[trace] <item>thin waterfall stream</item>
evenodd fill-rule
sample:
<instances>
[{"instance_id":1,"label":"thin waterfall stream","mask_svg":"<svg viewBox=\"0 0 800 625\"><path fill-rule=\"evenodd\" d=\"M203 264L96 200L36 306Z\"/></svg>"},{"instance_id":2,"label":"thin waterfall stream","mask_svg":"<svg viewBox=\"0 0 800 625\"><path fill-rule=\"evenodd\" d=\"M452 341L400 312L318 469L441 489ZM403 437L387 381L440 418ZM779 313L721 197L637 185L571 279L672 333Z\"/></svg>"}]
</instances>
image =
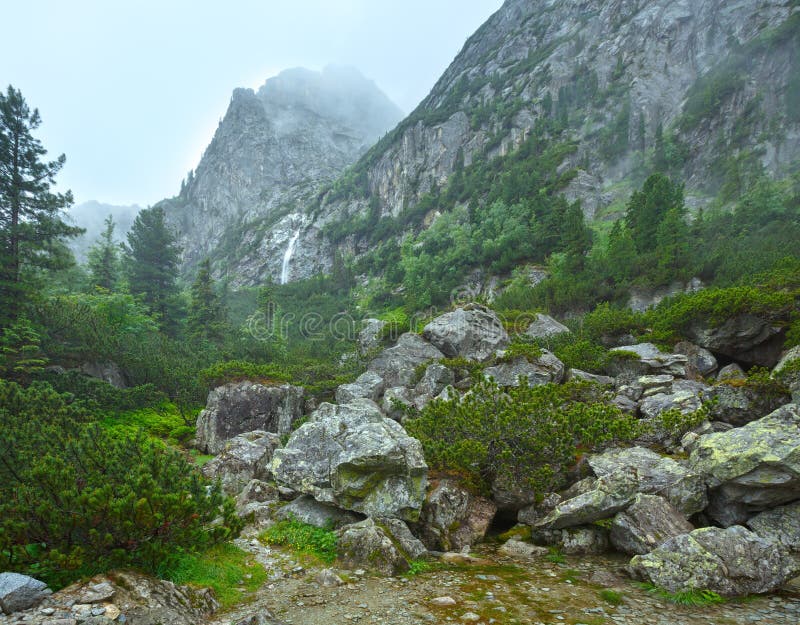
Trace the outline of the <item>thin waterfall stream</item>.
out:
<instances>
[{"instance_id":1,"label":"thin waterfall stream","mask_svg":"<svg viewBox=\"0 0 800 625\"><path fill-rule=\"evenodd\" d=\"M297 229L290 240L284 255L281 272L281 277L280 284L286 284L288 280L289 265L292 257L295 251L298 238L301 230Z\"/></svg>"}]
</instances>

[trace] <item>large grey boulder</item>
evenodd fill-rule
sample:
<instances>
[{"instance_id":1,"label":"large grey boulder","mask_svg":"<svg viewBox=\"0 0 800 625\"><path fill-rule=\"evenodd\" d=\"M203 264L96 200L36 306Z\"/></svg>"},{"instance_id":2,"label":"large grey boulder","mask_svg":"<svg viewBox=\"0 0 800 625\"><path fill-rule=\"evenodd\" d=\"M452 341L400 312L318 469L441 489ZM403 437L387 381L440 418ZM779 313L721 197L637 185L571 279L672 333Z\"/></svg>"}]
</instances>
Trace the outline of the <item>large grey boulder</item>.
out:
<instances>
[{"instance_id":1,"label":"large grey boulder","mask_svg":"<svg viewBox=\"0 0 800 625\"><path fill-rule=\"evenodd\" d=\"M800 344L793 347L785 353L772 371L772 376L780 380L790 390L794 403L800 403L800 366Z\"/></svg>"},{"instance_id":2,"label":"large grey boulder","mask_svg":"<svg viewBox=\"0 0 800 625\"><path fill-rule=\"evenodd\" d=\"M270 478L269 467L273 453L280 445L280 435L263 431L255 431L242 434L226 442L225 448L214 458L202 466L201 471L208 478L220 481L224 492L235 497L253 479L265 480Z\"/></svg>"},{"instance_id":3,"label":"large grey boulder","mask_svg":"<svg viewBox=\"0 0 800 625\"><path fill-rule=\"evenodd\" d=\"M444 354L438 349L418 335L413 333L406 333L400 336L396 345L381 352L368 366L368 371L374 372L382 377L387 388L409 386L414 381L416 369L419 365L444 358Z\"/></svg>"},{"instance_id":4,"label":"large grey boulder","mask_svg":"<svg viewBox=\"0 0 800 625\"><path fill-rule=\"evenodd\" d=\"M0 573L0 608L6 614L26 610L39 604L52 593L45 583L29 576L11 572Z\"/></svg>"},{"instance_id":5,"label":"large grey boulder","mask_svg":"<svg viewBox=\"0 0 800 625\"><path fill-rule=\"evenodd\" d=\"M427 480L427 468L419 441L409 436L399 423L383 416L375 403L364 398L342 405L322 404L301 427L292 434L286 446L276 451L270 468L276 480L300 492L311 495L317 500L374 517L394 517L412 521L417 520L424 499Z\"/></svg>"},{"instance_id":6,"label":"large grey boulder","mask_svg":"<svg viewBox=\"0 0 800 625\"><path fill-rule=\"evenodd\" d=\"M723 382L714 386L710 395L714 400L710 410L710 415L713 419L727 423L737 427L744 425L760 418L772 412L781 406L789 402L790 398L788 394L777 392L762 392L745 384L732 384Z\"/></svg>"},{"instance_id":7,"label":"large grey boulder","mask_svg":"<svg viewBox=\"0 0 800 625\"><path fill-rule=\"evenodd\" d=\"M548 315L537 313L536 318L528 327L525 332L525 335L534 339L547 339L552 338L561 334L569 333L571 331L567 327Z\"/></svg>"},{"instance_id":8,"label":"large grey boulder","mask_svg":"<svg viewBox=\"0 0 800 625\"><path fill-rule=\"evenodd\" d=\"M532 529L532 539L535 543L557 548L566 555L599 555L609 551L609 533L607 529L596 525L572 527L561 529Z\"/></svg>"},{"instance_id":9,"label":"large grey boulder","mask_svg":"<svg viewBox=\"0 0 800 625\"><path fill-rule=\"evenodd\" d=\"M423 328L423 336L444 353L448 357L460 357L481 362L488 361L497 351L506 347L509 342L509 337L501 321L494 312L482 306L473 305L465 308L458 308L435 319Z\"/></svg>"},{"instance_id":10,"label":"large grey boulder","mask_svg":"<svg viewBox=\"0 0 800 625\"><path fill-rule=\"evenodd\" d=\"M497 508L490 500L472 494L452 480L442 479L429 493L423 505L419 521L416 525L416 532L429 549L443 551L458 551L479 541L483 538L495 515Z\"/></svg>"},{"instance_id":11,"label":"large grey boulder","mask_svg":"<svg viewBox=\"0 0 800 625\"><path fill-rule=\"evenodd\" d=\"M679 511L662 497L654 495L638 494L630 506L615 516L610 529L610 540L616 550L631 555L648 553L672 537L691 532L694 528Z\"/></svg>"},{"instance_id":12,"label":"large grey boulder","mask_svg":"<svg viewBox=\"0 0 800 625\"><path fill-rule=\"evenodd\" d=\"M348 510L343 510L333 505L319 502L309 495L302 495L276 511L275 518L282 520L289 520L294 519L309 525L321 528L339 528L350 524L357 523L363 520L363 516Z\"/></svg>"},{"instance_id":13,"label":"large grey boulder","mask_svg":"<svg viewBox=\"0 0 800 625\"><path fill-rule=\"evenodd\" d=\"M609 376L594 374L578 369L571 368L567 371L566 378L567 381L583 381L593 383L602 386L613 386L615 383L615 379Z\"/></svg>"},{"instance_id":14,"label":"large grey boulder","mask_svg":"<svg viewBox=\"0 0 800 625\"><path fill-rule=\"evenodd\" d=\"M353 383L345 384L338 387L335 394L336 402L341 404L348 403L354 399L365 398L369 399L373 401L378 401L384 392L385 386L383 378L373 371L367 371L359 376Z\"/></svg>"},{"instance_id":15,"label":"large grey boulder","mask_svg":"<svg viewBox=\"0 0 800 625\"><path fill-rule=\"evenodd\" d=\"M257 479L253 479L243 488L236 498L236 514L243 519L251 519L256 526L266 525L271 521L273 508L279 500L280 495L276 485Z\"/></svg>"},{"instance_id":16,"label":"large grey boulder","mask_svg":"<svg viewBox=\"0 0 800 625\"><path fill-rule=\"evenodd\" d=\"M127 388L128 384L125 374L117 364L108 360L107 362L95 362L85 363L79 368L80 372L90 377L102 380L117 388Z\"/></svg>"},{"instance_id":17,"label":"large grey boulder","mask_svg":"<svg viewBox=\"0 0 800 625\"><path fill-rule=\"evenodd\" d=\"M559 383L564 380L565 366L557 357L547 350L543 350L541 356L532 362L522 355L509 362L505 362L484 369L484 375L487 379L493 378L498 385L506 387L519 385L521 376L526 378L529 386L533 386L551 383Z\"/></svg>"},{"instance_id":18,"label":"large grey boulder","mask_svg":"<svg viewBox=\"0 0 800 625\"><path fill-rule=\"evenodd\" d=\"M344 527L337 532L337 549L340 559L344 565L354 568L365 567L389 576L407 572L410 567L407 555L392 538L388 532L371 518L361 522Z\"/></svg>"},{"instance_id":19,"label":"large grey boulder","mask_svg":"<svg viewBox=\"0 0 800 625\"><path fill-rule=\"evenodd\" d=\"M364 356L377 349L381 346L381 339L384 329L388 322L382 320L369 318L363 321L363 327L359 332L357 338L359 353Z\"/></svg>"},{"instance_id":20,"label":"large grey boulder","mask_svg":"<svg viewBox=\"0 0 800 625\"><path fill-rule=\"evenodd\" d=\"M636 578L650 582L670 592L681 592L701 589L713 591L723 596L732 596L772 592L800 573L800 564L777 546L740 526L734 526L726 529L711 527L704 528L672 538L648 554L635 556L630 562L630 570Z\"/></svg>"},{"instance_id":21,"label":"large grey boulder","mask_svg":"<svg viewBox=\"0 0 800 625\"><path fill-rule=\"evenodd\" d=\"M765 539L778 544L795 553L800 555L800 501L794 503L764 511L751 518L747 522L747 526L754 532Z\"/></svg>"},{"instance_id":22,"label":"large grey boulder","mask_svg":"<svg viewBox=\"0 0 800 625\"><path fill-rule=\"evenodd\" d=\"M437 397L447 386L452 385L455 381L454 373L450 369L439 363L433 363L426 368L422 378L416 386L414 391L418 395L425 395L431 397Z\"/></svg>"},{"instance_id":23,"label":"large grey boulder","mask_svg":"<svg viewBox=\"0 0 800 625\"><path fill-rule=\"evenodd\" d=\"M693 323L686 329L686 335L692 342L717 354L721 354L741 362L772 367L778 362L783 340L780 328L774 326L769 320L750 314L742 314L727 319L721 324L700 320Z\"/></svg>"},{"instance_id":24,"label":"large grey boulder","mask_svg":"<svg viewBox=\"0 0 800 625\"><path fill-rule=\"evenodd\" d=\"M426 554L428 550L423 542L413 535L408 525L404 521L394 518L380 518L375 520L378 525L382 528L406 557L410 559L417 559Z\"/></svg>"},{"instance_id":25,"label":"large grey boulder","mask_svg":"<svg viewBox=\"0 0 800 625\"><path fill-rule=\"evenodd\" d=\"M198 448L209 453L218 454L224 449L226 441L242 433L259 430L283 434L290 432L293 422L301 417L303 412L303 388L286 384L279 386L271 386L247 381L226 384L209 392L206 408L198 415L196 441Z\"/></svg>"},{"instance_id":26,"label":"large grey boulder","mask_svg":"<svg viewBox=\"0 0 800 625\"><path fill-rule=\"evenodd\" d=\"M800 406L789 403L763 418L725 432L714 433L703 436L694 444L689 460L689 467L694 473L702 475L709 487L709 516L724 526L742 523L755 513L800 498Z\"/></svg>"},{"instance_id":27,"label":"large grey boulder","mask_svg":"<svg viewBox=\"0 0 800 625\"><path fill-rule=\"evenodd\" d=\"M622 346L611 349L609 353L610 357L607 367L609 373L616 377L622 376L632 378L644 375L659 374L666 374L676 376L685 376L688 357L682 354L669 354L662 352L653 343L642 343L638 344Z\"/></svg>"}]
</instances>

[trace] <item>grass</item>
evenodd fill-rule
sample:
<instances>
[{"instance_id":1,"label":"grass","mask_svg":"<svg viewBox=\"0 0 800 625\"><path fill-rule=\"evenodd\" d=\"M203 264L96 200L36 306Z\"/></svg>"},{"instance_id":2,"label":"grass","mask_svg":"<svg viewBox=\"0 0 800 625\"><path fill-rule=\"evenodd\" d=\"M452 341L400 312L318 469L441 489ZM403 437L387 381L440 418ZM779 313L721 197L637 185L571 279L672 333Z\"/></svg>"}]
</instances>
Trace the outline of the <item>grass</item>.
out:
<instances>
[{"instance_id":1,"label":"grass","mask_svg":"<svg viewBox=\"0 0 800 625\"><path fill-rule=\"evenodd\" d=\"M598 592L599 597L604 601L614 606L622 605L623 601L623 595L616 591L609 589L603 589Z\"/></svg>"},{"instance_id":2,"label":"grass","mask_svg":"<svg viewBox=\"0 0 800 625\"><path fill-rule=\"evenodd\" d=\"M313 557L327 564L334 562L337 557L337 538L335 533L330 529L319 528L293 519L280 521L260 534L259 539L266 544L288 547L301 554Z\"/></svg>"},{"instance_id":3,"label":"grass","mask_svg":"<svg viewBox=\"0 0 800 625\"><path fill-rule=\"evenodd\" d=\"M255 592L266 580L267 575L263 567L252 560L251 556L231 543L225 543L216 546L201 554L188 554L183 556L171 567L159 575L178 584L187 584L198 587L211 587L223 609L231 607L241 602L247 593Z\"/></svg>"},{"instance_id":4,"label":"grass","mask_svg":"<svg viewBox=\"0 0 800 625\"><path fill-rule=\"evenodd\" d=\"M201 453L195 449L191 449L189 452L192 461L199 469L216 456Z\"/></svg>"},{"instance_id":5,"label":"grass","mask_svg":"<svg viewBox=\"0 0 800 625\"><path fill-rule=\"evenodd\" d=\"M722 603L726 600L717 593L713 591L700 589L693 589L685 591L671 592L657 586L648 582L639 585L642 589L655 594L663 599L679 605L694 607L698 607L718 604Z\"/></svg>"},{"instance_id":6,"label":"grass","mask_svg":"<svg viewBox=\"0 0 800 625\"><path fill-rule=\"evenodd\" d=\"M433 567L431 563L424 560L413 560L408 564L410 565L409 569L405 574L406 577L411 577L430 571Z\"/></svg>"},{"instance_id":7,"label":"grass","mask_svg":"<svg viewBox=\"0 0 800 625\"><path fill-rule=\"evenodd\" d=\"M549 562L557 564L562 564L566 562L566 558L557 547L551 547L548 554L546 558Z\"/></svg>"}]
</instances>

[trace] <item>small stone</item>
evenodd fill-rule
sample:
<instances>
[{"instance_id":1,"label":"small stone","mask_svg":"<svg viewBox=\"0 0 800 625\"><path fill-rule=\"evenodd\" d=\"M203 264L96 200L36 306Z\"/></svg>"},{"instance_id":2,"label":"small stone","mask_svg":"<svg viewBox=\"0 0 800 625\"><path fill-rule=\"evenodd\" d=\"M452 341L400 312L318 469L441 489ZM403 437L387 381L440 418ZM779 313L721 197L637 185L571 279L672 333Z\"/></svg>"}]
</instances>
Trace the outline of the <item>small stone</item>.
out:
<instances>
[{"instance_id":1,"label":"small stone","mask_svg":"<svg viewBox=\"0 0 800 625\"><path fill-rule=\"evenodd\" d=\"M479 615L472 612L467 612L460 617L460 620L467 622L476 622L481 619Z\"/></svg>"},{"instance_id":2,"label":"small stone","mask_svg":"<svg viewBox=\"0 0 800 625\"><path fill-rule=\"evenodd\" d=\"M453 606L457 603L455 599L449 596L441 596L435 598L430 601L431 604L442 607L447 606Z\"/></svg>"},{"instance_id":3,"label":"small stone","mask_svg":"<svg viewBox=\"0 0 800 625\"><path fill-rule=\"evenodd\" d=\"M121 612L119 608L115 604L109 603L104 604L105 610L105 616L110 619L115 620L120 616Z\"/></svg>"}]
</instances>

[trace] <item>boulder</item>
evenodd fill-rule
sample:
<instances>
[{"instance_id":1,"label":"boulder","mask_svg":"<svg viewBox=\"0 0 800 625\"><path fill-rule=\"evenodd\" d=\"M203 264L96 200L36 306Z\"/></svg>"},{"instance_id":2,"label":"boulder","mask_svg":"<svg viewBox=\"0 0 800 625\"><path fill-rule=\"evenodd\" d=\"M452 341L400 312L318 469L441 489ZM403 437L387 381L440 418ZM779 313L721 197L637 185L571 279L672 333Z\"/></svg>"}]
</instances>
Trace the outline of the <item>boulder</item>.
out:
<instances>
[{"instance_id":1,"label":"boulder","mask_svg":"<svg viewBox=\"0 0 800 625\"><path fill-rule=\"evenodd\" d=\"M655 495L638 494L630 506L615 516L610 529L610 540L616 550L631 555L648 553L672 537L691 532L694 528L678 510L663 498Z\"/></svg>"},{"instance_id":2,"label":"boulder","mask_svg":"<svg viewBox=\"0 0 800 625\"><path fill-rule=\"evenodd\" d=\"M336 402L341 404L348 403L354 399L365 398L369 399L373 401L378 401L384 392L385 386L383 378L375 372L368 371L360 375L353 383L341 385L337 388L335 396Z\"/></svg>"},{"instance_id":3,"label":"boulder","mask_svg":"<svg viewBox=\"0 0 800 625\"><path fill-rule=\"evenodd\" d=\"M717 382L739 380L743 381L746 380L746 374L742 368L737 363L732 363L725 366L720 369L717 375Z\"/></svg>"},{"instance_id":4,"label":"boulder","mask_svg":"<svg viewBox=\"0 0 800 625\"><path fill-rule=\"evenodd\" d=\"M52 593L45 583L29 576L11 572L0 573L0 608L6 615L34 607Z\"/></svg>"},{"instance_id":5,"label":"boulder","mask_svg":"<svg viewBox=\"0 0 800 625\"><path fill-rule=\"evenodd\" d=\"M381 345L381 338L383 335L384 329L388 322L377 319L367 319L363 320L363 326L357 337L358 349L361 356L365 356L374 350L378 349Z\"/></svg>"},{"instance_id":6,"label":"boulder","mask_svg":"<svg viewBox=\"0 0 800 625\"><path fill-rule=\"evenodd\" d=\"M426 368L423 377L416 386L415 391L417 395L426 395L430 397L436 397L448 386L454 384L455 380L454 374L450 369L439 363L433 363Z\"/></svg>"},{"instance_id":7,"label":"boulder","mask_svg":"<svg viewBox=\"0 0 800 625\"><path fill-rule=\"evenodd\" d=\"M665 374L682 377L686 375L686 364L689 358L682 354L668 354L660 351L654 344L648 343L633 344L611 349L609 363L607 367L610 374L616 377L624 376L630 378L654 374Z\"/></svg>"},{"instance_id":8,"label":"boulder","mask_svg":"<svg viewBox=\"0 0 800 625\"><path fill-rule=\"evenodd\" d=\"M251 518L256 526L266 525L271 519L273 506L279 501L280 497L278 490L274 485L254 478L245 486L236 498L236 511L238 516L244 519Z\"/></svg>"},{"instance_id":9,"label":"boulder","mask_svg":"<svg viewBox=\"0 0 800 625\"><path fill-rule=\"evenodd\" d=\"M694 444L689 460L690 471L703 476L709 488L709 516L724 526L742 523L756 513L800 498L800 405L789 404L760 419L738 428L703 436Z\"/></svg>"},{"instance_id":10,"label":"boulder","mask_svg":"<svg viewBox=\"0 0 800 625\"><path fill-rule=\"evenodd\" d=\"M494 503L483 497L475 496L452 480L444 479L436 484L429 493L423 505L419 521L415 526L417 534L429 549L440 551L458 551L475 543L483 538L493 519L497 509Z\"/></svg>"},{"instance_id":11,"label":"boulder","mask_svg":"<svg viewBox=\"0 0 800 625\"><path fill-rule=\"evenodd\" d=\"M562 529L533 529L532 538L536 543L558 548L565 555L599 555L609 551L609 535L608 530L596 525L573 527Z\"/></svg>"},{"instance_id":12,"label":"boulder","mask_svg":"<svg viewBox=\"0 0 800 625\"><path fill-rule=\"evenodd\" d=\"M772 367L779 361L783 337L781 329L772 325L769 320L750 314L741 314L727 319L720 325L704 320L695 321L686 329L686 335L692 342L717 354L721 354L741 362L768 367Z\"/></svg>"},{"instance_id":13,"label":"boulder","mask_svg":"<svg viewBox=\"0 0 800 625\"><path fill-rule=\"evenodd\" d=\"M323 404L310 416L309 421L293 432L286 446L276 451L270 468L276 480L300 492L311 495L317 500L375 517L394 517L412 521L417 520L424 499L427 476L427 468L419 441L409 436L397 422L383 416L375 403L363 398L344 405Z\"/></svg>"},{"instance_id":14,"label":"boulder","mask_svg":"<svg viewBox=\"0 0 800 625\"><path fill-rule=\"evenodd\" d=\"M280 445L280 435L264 431L254 431L239 435L228 441L219 455L202 466L201 472L207 477L213 480L220 480L224 493L235 497L253 479L265 480L270 478L269 466L274 452Z\"/></svg>"},{"instance_id":15,"label":"boulder","mask_svg":"<svg viewBox=\"0 0 800 625\"><path fill-rule=\"evenodd\" d=\"M748 520L747 525L753 532L765 539L778 544L792 552L800 555L800 501L775 508L760 513Z\"/></svg>"},{"instance_id":16,"label":"boulder","mask_svg":"<svg viewBox=\"0 0 800 625\"><path fill-rule=\"evenodd\" d=\"M350 511L340 509L332 505L316 501L312 496L302 495L277 511L274 516L280 520L286 520L295 519L306 524L321 528L340 528L346 525L357 523L363 520L363 516Z\"/></svg>"},{"instance_id":17,"label":"boulder","mask_svg":"<svg viewBox=\"0 0 800 625\"><path fill-rule=\"evenodd\" d=\"M513 558L532 559L542 557L548 555L549 551L547 548L539 546L520 540L512 538L507 541L499 548L498 552L502 554Z\"/></svg>"},{"instance_id":18,"label":"boulder","mask_svg":"<svg viewBox=\"0 0 800 625\"><path fill-rule=\"evenodd\" d=\"M375 522L371 517L361 522L344 527L337 532L339 557L344 565L355 568L365 567L390 576L406 572L410 567L408 560L383 528Z\"/></svg>"},{"instance_id":19,"label":"boulder","mask_svg":"<svg viewBox=\"0 0 800 625\"><path fill-rule=\"evenodd\" d=\"M714 419L739 427L758 419L770 413L789 402L789 396L779 392L760 392L751 386L723 382L714 386L710 396L715 400L711 407L710 416Z\"/></svg>"},{"instance_id":20,"label":"boulder","mask_svg":"<svg viewBox=\"0 0 800 625\"><path fill-rule=\"evenodd\" d=\"M710 527L695 530L672 538L648 554L635 556L630 562L630 569L634 577L651 583L670 592L682 592L700 589L709 590L724 596L732 596L773 592L800 572L800 564L775 545L740 526L733 526L726 529Z\"/></svg>"},{"instance_id":21,"label":"boulder","mask_svg":"<svg viewBox=\"0 0 800 625\"><path fill-rule=\"evenodd\" d=\"M525 335L534 339L548 339L571 331L567 327L548 315L537 313L536 318L527 328Z\"/></svg>"},{"instance_id":22,"label":"boulder","mask_svg":"<svg viewBox=\"0 0 800 625\"><path fill-rule=\"evenodd\" d=\"M440 350L447 357L462 357L473 361L485 362L495 355L497 351L505 348L509 342L509 337L500 320L494 312L482 306L472 305L440 316L425 326L423 336Z\"/></svg>"},{"instance_id":23,"label":"boulder","mask_svg":"<svg viewBox=\"0 0 800 625\"><path fill-rule=\"evenodd\" d=\"M429 552L423 542L414 536L408 526L404 521L393 518L380 518L375 520L382 528L393 540L407 558L412 559L417 559Z\"/></svg>"},{"instance_id":24,"label":"boulder","mask_svg":"<svg viewBox=\"0 0 800 625\"><path fill-rule=\"evenodd\" d=\"M117 388L127 388L128 385L126 377L122 370L116 363L108 361L109 362L100 362L84 363L80 368L80 372L90 377L102 380Z\"/></svg>"},{"instance_id":25,"label":"boulder","mask_svg":"<svg viewBox=\"0 0 800 625\"><path fill-rule=\"evenodd\" d=\"M223 385L209 392L206 408L198 415L196 441L198 448L209 453L218 454L224 449L226 441L242 433L259 430L281 434L290 433L293 422L302 416L303 408L303 389L292 385L271 386L245 381Z\"/></svg>"},{"instance_id":26,"label":"boulder","mask_svg":"<svg viewBox=\"0 0 800 625\"><path fill-rule=\"evenodd\" d=\"M580 381L585 381L597 384L601 386L615 386L615 379L609 376L600 375L594 374L577 369L570 368L567 372L566 381L571 381L575 380Z\"/></svg>"},{"instance_id":27,"label":"boulder","mask_svg":"<svg viewBox=\"0 0 800 625\"><path fill-rule=\"evenodd\" d=\"M419 365L444 358L444 354L417 334L411 333L404 333L398 340L396 345L381 352L368 366L368 371L374 372L382 377L387 388L408 386L414 381L416 369Z\"/></svg>"},{"instance_id":28,"label":"boulder","mask_svg":"<svg viewBox=\"0 0 800 625\"><path fill-rule=\"evenodd\" d=\"M686 341L681 341L674 346L673 353L687 355L686 373L690 378L701 379L711 376L717 371L718 365L717 360L711 352L704 348Z\"/></svg>"},{"instance_id":29,"label":"boulder","mask_svg":"<svg viewBox=\"0 0 800 625\"><path fill-rule=\"evenodd\" d=\"M382 399L381 405L383 412L396 421L401 421L406 415L405 408L414 406L414 399L412 391L405 387L393 387L386 390Z\"/></svg>"},{"instance_id":30,"label":"boulder","mask_svg":"<svg viewBox=\"0 0 800 625\"><path fill-rule=\"evenodd\" d=\"M547 350L543 350L541 356L532 362L522 355L509 362L503 362L499 364L485 369L483 374L487 379L493 378L498 385L506 387L519 385L521 377L526 377L529 386L533 386L551 383L559 383L564 380L565 366L561 361Z\"/></svg>"}]
</instances>

